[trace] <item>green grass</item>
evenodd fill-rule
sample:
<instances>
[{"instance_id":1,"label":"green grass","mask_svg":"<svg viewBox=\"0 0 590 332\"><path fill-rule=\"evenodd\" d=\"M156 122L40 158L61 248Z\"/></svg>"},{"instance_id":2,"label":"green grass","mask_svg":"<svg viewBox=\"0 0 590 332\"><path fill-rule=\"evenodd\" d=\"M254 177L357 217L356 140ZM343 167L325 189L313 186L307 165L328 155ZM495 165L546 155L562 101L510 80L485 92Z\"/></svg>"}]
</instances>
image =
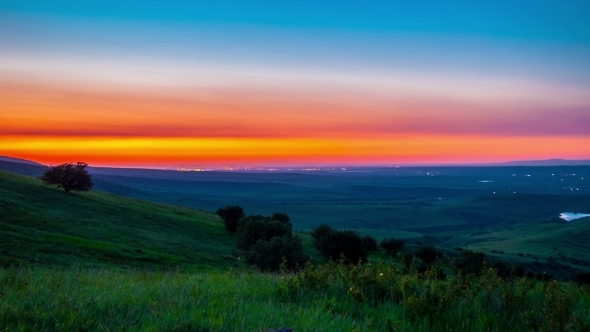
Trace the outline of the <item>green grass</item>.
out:
<instances>
[{"instance_id":1,"label":"green grass","mask_svg":"<svg viewBox=\"0 0 590 332\"><path fill-rule=\"evenodd\" d=\"M15 265L30 262L60 266L108 266L146 268L169 268L186 266L209 268L224 268L235 265L236 258L231 253L235 246L233 238L224 230L218 216L208 212L187 208L151 203L98 192L64 194L63 190L44 186L36 179L0 171L0 259L0 265Z\"/></svg>"},{"instance_id":2,"label":"green grass","mask_svg":"<svg viewBox=\"0 0 590 332\"><path fill-rule=\"evenodd\" d=\"M590 289L572 284L555 282L540 282L524 278L500 280L493 271L485 272L479 277L452 277L442 280L434 278L435 273L402 272L395 264L381 263L371 265L347 266L334 263L316 267L310 266L298 274L261 274L246 270L208 271L139 271L115 269L72 269L16 268L0 270L0 331L87 331L94 330L117 331L256 331L283 326L300 331L587 331L590 327Z\"/></svg>"},{"instance_id":3,"label":"green grass","mask_svg":"<svg viewBox=\"0 0 590 332\"><path fill-rule=\"evenodd\" d=\"M368 264L354 266L332 263L308 267L296 274L261 274L246 267L232 252L235 247L234 239L225 231L217 215L205 211L153 203L97 192L66 194L61 190L43 186L37 179L0 171L0 331L88 331L92 330L125 331L257 331L282 326L304 331L590 331L590 289L566 282L541 282L525 278L500 279L494 271L487 269L479 276L450 275L447 279L437 279L434 269L420 274L411 268L406 272L397 261L385 262L390 259L382 252L372 255ZM510 262L531 263L534 258L525 254L580 257L586 249L587 223L558 224L544 215L568 204L585 205L586 197L569 198L545 196L542 211L531 220L503 223L477 231L447 230L447 243L477 249ZM524 209L534 207L537 197L521 196L524 206L514 202L519 197L480 199L459 203L461 211L442 206L425 207L426 216L451 211L442 217L446 226L458 211L471 215L504 208L523 208L517 214L525 217ZM303 240L305 255L319 259L308 234L298 234ZM435 219L422 223L434 231L439 225ZM490 252L490 248L504 248L504 254ZM547 252L547 246L556 243L560 246ZM440 233L420 235L422 240L432 236ZM450 274L452 267L444 265L443 270ZM399 206L393 210L411 214Z\"/></svg>"}]
</instances>

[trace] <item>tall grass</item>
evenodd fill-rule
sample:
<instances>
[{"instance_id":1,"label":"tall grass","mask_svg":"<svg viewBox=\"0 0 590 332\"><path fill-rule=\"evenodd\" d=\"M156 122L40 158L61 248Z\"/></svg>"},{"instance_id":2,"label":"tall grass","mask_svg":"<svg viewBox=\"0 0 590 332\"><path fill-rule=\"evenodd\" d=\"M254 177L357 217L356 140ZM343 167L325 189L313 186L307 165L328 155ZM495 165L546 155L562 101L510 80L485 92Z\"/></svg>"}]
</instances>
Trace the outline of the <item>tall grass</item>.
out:
<instances>
[{"instance_id":1,"label":"tall grass","mask_svg":"<svg viewBox=\"0 0 590 332\"><path fill-rule=\"evenodd\" d=\"M284 326L300 331L521 331L527 330L550 331L590 331L590 291L574 284L554 282L540 282L524 278L517 278L506 281L499 278L489 269L480 276L436 278L436 271L406 273L389 263L351 266L337 263L316 266L309 265L297 274L262 274L247 270L199 272L174 271L170 272L77 269L11 268L0 271L0 331L87 331L94 330L117 331L255 331Z\"/></svg>"}]
</instances>

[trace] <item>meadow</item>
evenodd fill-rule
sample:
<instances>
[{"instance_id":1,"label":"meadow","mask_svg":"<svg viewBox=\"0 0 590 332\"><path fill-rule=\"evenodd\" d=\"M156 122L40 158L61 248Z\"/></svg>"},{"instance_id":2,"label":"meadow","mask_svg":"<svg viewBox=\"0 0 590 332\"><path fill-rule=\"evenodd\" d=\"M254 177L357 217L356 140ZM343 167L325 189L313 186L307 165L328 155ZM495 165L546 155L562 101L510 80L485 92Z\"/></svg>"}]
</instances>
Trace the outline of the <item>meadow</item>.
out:
<instances>
[{"instance_id":1,"label":"meadow","mask_svg":"<svg viewBox=\"0 0 590 332\"><path fill-rule=\"evenodd\" d=\"M106 269L52 269L33 267L0 269L0 329L7 331L86 331L95 330L118 331L265 331L270 328L286 327L299 331L585 331L590 329L590 287L554 281L540 282L525 278L500 279L491 269L478 276L452 276L439 281L434 270L423 273L402 271L397 265L389 262L380 262L375 264L352 266L335 263L307 267L297 274L263 274L243 268L220 271L153 271Z\"/></svg>"},{"instance_id":2,"label":"meadow","mask_svg":"<svg viewBox=\"0 0 590 332\"><path fill-rule=\"evenodd\" d=\"M235 247L234 238L226 232L219 217L213 213L198 209L151 202L97 191L65 194L62 190L44 186L37 179L0 170L0 331L79 331L102 330L133 331L259 331L282 326L301 331L509 331L527 330L548 331L585 331L590 329L590 287L573 282L555 281L548 276L545 281L515 275L499 277L495 270L487 267L479 274L466 275L453 269L453 254L460 252L451 247L440 247L447 257L425 271L412 263L408 266L382 252L373 253L366 264L348 265L341 262L327 262L319 255L307 233L295 232L304 243L304 253L310 262L298 272L261 273L246 265ZM479 210L493 212L495 207L529 202L532 207L540 196L545 199L536 218L547 218L539 227L546 227L548 238L565 229L571 233L562 234L563 239L570 238L575 231L584 232L585 222L563 224L544 215L560 204L585 204L585 196L537 195L526 194L516 201L510 196L457 199L456 203L466 216ZM426 224L431 234L421 234L420 240L441 241L443 232L465 233L464 228L438 229L436 224ZM533 225L499 222L509 226L506 237ZM468 237L470 247L474 245L473 238L491 236L482 232ZM511 263L535 258L515 255ZM421 245L408 242L406 250L412 252ZM556 255L562 262L555 262L563 271L566 260ZM490 258L510 256L505 253L491 253ZM425 209L449 209L443 204ZM456 235L447 240L458 241L463 237ZM573 251L574 257L583 257L583 253ZM572 251L577 248L574 242L567 247Z\"/></svg>"}]
</instances>

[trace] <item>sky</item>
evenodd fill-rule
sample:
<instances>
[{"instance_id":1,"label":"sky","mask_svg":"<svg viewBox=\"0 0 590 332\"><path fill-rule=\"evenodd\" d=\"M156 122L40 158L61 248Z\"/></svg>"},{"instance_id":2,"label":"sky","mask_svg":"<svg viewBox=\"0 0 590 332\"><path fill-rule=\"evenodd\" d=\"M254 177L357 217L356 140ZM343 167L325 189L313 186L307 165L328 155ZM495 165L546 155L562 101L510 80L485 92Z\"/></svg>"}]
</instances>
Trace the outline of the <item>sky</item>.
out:
<instances>
[{"instance_id":1,"label":"sky","mask_svg":"<svg viewBox=\"0 0 590 332\"><path fill-rule=\"evenodd\" d=\"M170 1L53 1L5 0L0 3L0 154L52 164L83 160L93 166L172 167L451 164L548 159L590 159L590 2L586 1Z\"/></svg>"}]
</instances>

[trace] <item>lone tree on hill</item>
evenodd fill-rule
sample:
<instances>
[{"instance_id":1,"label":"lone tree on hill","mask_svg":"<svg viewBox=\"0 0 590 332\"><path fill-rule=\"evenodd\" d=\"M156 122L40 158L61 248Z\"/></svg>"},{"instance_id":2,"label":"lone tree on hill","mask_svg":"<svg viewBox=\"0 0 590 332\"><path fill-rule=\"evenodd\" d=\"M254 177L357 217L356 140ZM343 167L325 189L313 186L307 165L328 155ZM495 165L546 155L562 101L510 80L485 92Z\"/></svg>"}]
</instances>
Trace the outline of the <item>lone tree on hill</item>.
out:
<instances>
[{"instance_id":1,"label":"lone tree on hill","mask_svg":"<svg viewBox=\"0 0 590 332\"><path fill-rule=\"evenodd\" d=\"M89 164L82 162L78 162L75 164L71 163L67 163L55 166L50 166L39 179L46 185L57 185L57 188L63 188L66 194L71 190L78 191L88 191L92 189L93 183L90 175L86 169Z\"/></svg>"}]
</instances>

